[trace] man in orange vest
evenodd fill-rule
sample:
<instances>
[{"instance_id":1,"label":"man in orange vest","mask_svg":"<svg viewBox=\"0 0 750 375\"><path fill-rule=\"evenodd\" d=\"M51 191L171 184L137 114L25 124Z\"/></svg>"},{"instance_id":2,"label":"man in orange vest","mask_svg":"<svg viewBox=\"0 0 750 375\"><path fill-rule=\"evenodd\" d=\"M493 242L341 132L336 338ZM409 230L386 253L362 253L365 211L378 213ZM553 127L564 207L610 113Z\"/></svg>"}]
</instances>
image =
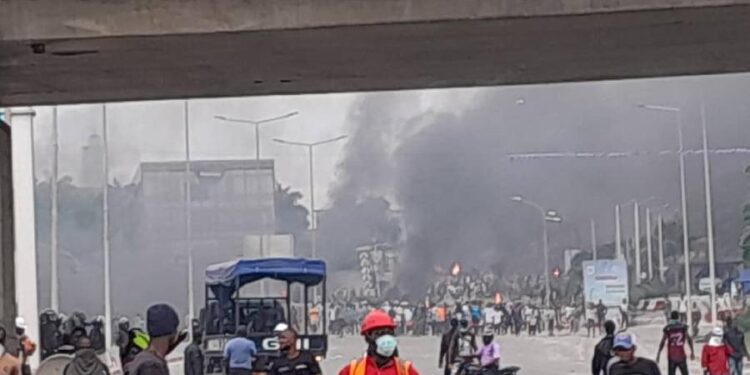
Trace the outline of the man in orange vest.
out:
<instances>
[{"instance_id":1,"label":"man in orange vest","mask_svg":"<svg viewBox=\"0 0 750 375\"><path fill-rule=\"evenodd\" d=\"M361 334L368 346L366 354L360 359L351 361L347 366L340 370L338 375L420 375L409 361L403 361L398 357L397 342L395 335L396 324L388 314L381 310L373 310L365 316L361 324Z\"/></svg>"}]
</instances>

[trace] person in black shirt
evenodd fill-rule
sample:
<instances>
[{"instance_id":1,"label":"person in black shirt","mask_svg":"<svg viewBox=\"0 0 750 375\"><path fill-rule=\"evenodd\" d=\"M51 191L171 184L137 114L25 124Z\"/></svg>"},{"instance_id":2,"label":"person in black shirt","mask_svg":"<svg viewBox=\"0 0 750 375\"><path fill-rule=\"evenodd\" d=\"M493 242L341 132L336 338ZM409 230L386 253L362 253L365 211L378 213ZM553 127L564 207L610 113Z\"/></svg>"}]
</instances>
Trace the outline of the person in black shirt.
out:
<instances>
[{"instance_id":1,"label":"person in black shirt","mask_svg":"<svg viewBox=\"0 0 750 375\"><path fill-rule=\"evenodd\" d=\"M613 350L617 358L612 360L608 366L607 375L661 375L658 365L653 360L635 356L636 347L634 337L629 333L623 332L616 335L613 341Z\"/></svg>"},{"instance_id":2,"label":"person in black shirt","mask_svg":"<svg viewBox=\"0 0 750 375\"><path fill-rule=\"evenodd\" d=\"M731 317L726 318L725 326L724 341L729 345L732 350L732 352L729 357L730 374L743 374L743 356L749 358L750 358L745 342L745 336L743 332L737 328Z\"/></svg>"},{"instance_id":3,"label":"person in black shirt","mask_svg":"<svg viewBox=\"0 0 750 375\"><path fill-rule=\"evenodd\" d=\"M438 368L444 368L444 375L449 375L451 371L451 366L455 359L454 353L448 353L454 338L458 330L458 321L455 317L450 320L450 329L442 335L439 356L439 361Z\"/></svg>"},{"instance_id":4,"label":"person in black shirt","mask_svg":"<svg viewBox=\"0 0 750 375\"><path fill-rule=\"evenodd\" d=\"M606 374L606 368L609 361L613 356L612 351L615 330L616 326L614 322L608 319L604 324L606 334L595 347L591 365L592 375L597 375Z\"/></svg>"},{"instance_id":5,"label":"person in black shirt","mask_svg":"<svg viewBox=\"0 0 750 375\"><path fill-rule=\"evenodd\" d=\"M322 375L322 372L317 361L309 351L302 351L297 348L297 342L298 334L293 328L288 328L278 335L279 347L281 354L280 358L274 358L268 367L268 375Z\"/></svg>"},{"instance_id":6,"label":"person in black shirt","mask_svg":"<svg viewBox=\"0 0 750 375\"><path fill-rule=\"evenodd\" d=\"M202 334L194 329L193 332L193 341L186 348L183 355L184 360L183 367L184 375L204 375L204 355L201 348L202 340Z\"/></svg>"},{"instance_id":7,"label":"person in black shirt","mask_svg":"<svg viewBox=\"0 0 750 375\"><path fill-rule=\"evenodd\" d=\"M600 299L598 303L595 307L596 317L597 320L596 323L599 331L599 335L603 333L603 324L605 320L607 313L608 308L604 305L602 300Z\"/></svg>"}]
</instances>

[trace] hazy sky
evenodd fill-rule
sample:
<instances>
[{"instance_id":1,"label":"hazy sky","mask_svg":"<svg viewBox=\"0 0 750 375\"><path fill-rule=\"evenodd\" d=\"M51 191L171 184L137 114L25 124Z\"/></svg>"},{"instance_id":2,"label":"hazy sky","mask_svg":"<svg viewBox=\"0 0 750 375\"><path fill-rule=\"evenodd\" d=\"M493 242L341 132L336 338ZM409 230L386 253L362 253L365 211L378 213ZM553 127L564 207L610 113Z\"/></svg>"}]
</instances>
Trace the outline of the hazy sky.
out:
<instances>
[{"instance_id":1,"label":"hazy sky","mask_svg":"<svg viewBox=\"0 0 750 375\"><path fill-rule=\"evenodd\" d=\"M385 176L396 173L392 170L376 171L385 167L393 168L395 159L381 166L375 158L390 157L390 152L418 138L422 127L432 127L436 116L455 115L444 127L458 129L450 137L482 143L484 134L497 137L495 143L482 144L490 158L502 159L510 152L579 151L645 151L674 150L676 146L675 118L668 113L649 112L636 107L639 102L683 107L686 148L700 149L700 101L706 102L712 148L746 147L750 141L750 127L746 123L750 113L750 74L502 87L238 98L190 100L192 159L251 158L255 153L252 127L215 120L214 115L260 120L298 110L299 116L264 126L261 131L262 157L275 159L278 182L303 192L307 205L308 193L307 155L304 149L274 143L273 138L310 142L346 134L359 136L346 141L322 146L316 150L316 209L329 207L329 194L341 178L339 165L345 160L350 171L363 170ZM112 175L122 182L131 181L140 161L180 160L184 158L183 101L108 104ZM588 197L599 197L599 201L589 200L590 208L578 210L581 219L588 216L609 220L612 202L634 198L625 195L630 188L601 185L596 174L584 173L591 165L584 162L562 165L552 161L522 161L509 173L520 173L515 180L520 189L526 181L541 183L553 172L565 176L587 176L591 181L565 181L561 187L579 189L581 193L568 198L580 203ZM61 144L60 174L80 177L82 148L91 133L101 131L101 104L58 107ZM629 171L634 181L667 173L654 188L644 188L658 196L659 201L678 205L676 165L673 157L641 157L607 165ZM36 121L37 175L49 174L51 107L39 107ZM732 175L732 184L747 184L739 167L750 162L750 154L715 156L712 161ZM692 198L697 200L702 192L700 157L691 156L688 163L693 167L688 177ZM437 137L438 142L426 149L438 148L439 153L473 151L470 146ZM552 185L539 193L541 199L555 200L558 188ZM378 129L380 117L388 128L381 132L357 133L357 129ZM368 145L368 137L373 137L373 146L363 154L356 154ZM380 147L390 148L383 154L373 153Z\"/></svg>"},{"instance_id":2,"label":"hazy sky","mask_svg":"<svg viewBox=\"0 0 750 375\"><path fill-rule=\"evenodd\" d=\"M277 179L284 185L290 185L304 193L307 199L308 183L307 154L306 149L282 145L271 140L277 138L306 142L312 142L347 134L352 130L346 121L349 110L355 100L367 95L354 93L240 98L202 99L189 100L192 159L255 158L254 130L252 126L225 122L214 118L215 115L246 119L265 119L298 110L298 116L261 126L261 158L275 158ZM131 182L140 161L184 160L184 101L153 101L147 102L113 103L107 105L111 175L122 182ZM102 134L102 104L85 104L58 106L58 122L60 142L60 176L69 175L78 181L81 173L81 150L92 133ZM328 200L328 189L336 177L335 171L345 142L339 142L315 148L316 208L326 208ZM475 89L410 91L407 95L416 97L421 106L410 108L412 116L434 107L444 110L460 110L475 94ZM49 176L51 156L52 107L36 107L37 114L35 126L37 177Z\"/></svg>"},{"instance_id":3,"label":"hazy sky","mask_svg":"<svg viewBox=\"0 0 750 375\"><path fill-rule=\"evenodd\" d=\"M503 108L504 120L522 125L529 121L560 121L546 124L548 131L538 137L552 141L574 123L595 129L607 122L649 121L660 123L670 123L669 114L646 113L634 107L639 102L696 106L695 98L705 94L715 103L725 104L729 109L710 107L715 119L718 110L727 121L738 121L740 107L731 107L747 98L750 75L673 78L654 80L614 81L568 84L410 91L395 93L359 93L190 100L191 147L193 159L254 158L254 137L252 127L215 120L214 115L251 119L272 117L293 111L301 112L296 117L264 126L261 131L262 157L276 159L276 173L280 183L308 193L307 155L304 149L277 144L271 139L279 138L309 142L352 133L357 124L347 121L350 110L356 101L369 96L391 96L408 101L409 105L398 109L404 119L432 112L460 113L468 108L481 93L496 93L503 101L496 104ZM111 174L121 181L131 181L139 161L180 160L184 158L183 101L156 101L108 104ZM79 178L81 171L81 149L92 132L101 133L101 104L59 106L60 156L60 173ZM316 154L316 204L320 209L327 206L329 189L336 178L336 166L342 159L343 142L318 147ZM50 168L51 107L37 107L36 130L36 166L38 176L48 175ZM716 144L727 147L745 146L734 134L721 132L713 135ZM686 121L686 138L690 147L700 147L693 124ZM674 128L668 125L649 125L655 137L674 134ZM721 98L711 98L712 90L718 91ZM686 119L696 115L686 108ZM637 146L623 142L631 150ZM546 150L528 148L529 152ZM381 108L385 117L388 108ZM571 145L560 145L570 150Z\"/></svg>"},{"instance_id":4,"label":"hazy sky","mask_svg":"<svg viewBox=\"0 0 750 375\"><path fill-rule=\"evenodd\" d=\"M539 213L511 202L510 197L519 193L561 213L565 223L550 230L553 255L571 247L588 248L589 219L599 222L598 243L613 241L613 205L654 196L653 205L670 204L670 215L679 205L679 175L676 155L608 159L508 160L508 153L589 151L652 152L677 149L676 119L672 114L646 111L637 107L639 103L659 104L683 108L686 149L701 148L699 107L705 102L712 149L750 147L750 74L731 75L482 88L190 100L192 159L252 158L255 154L252 127L215 120L214 115L260 120L299 110L299 116L268 125L261 130L262 158L275 158L277 181L303 193L305 206L309 203L307 157L305 149L276 144L272 138L311 142L347 134L351 136L347 141L323 146L316 150L316 209L329 208L332 194L355 196L384 195L402 208L407 235L407 253L420 261L412 263L421 268L427 262L445 265L467 253L485 267L500 258L514 272L540 271ZM111 174L122 182L131 182L140 161L184 160L183 100L108 104ZM743 169L750 164L750 154L712 155L717 243L725 255L738 256L737 243L742 227L741 205L750 190L750 182ZM92 133L101 133L101 104L59 106L60 152L60 173L81 179L81 150ZM686 159L691 237L706 234L702 159L695 154ZM50 174L51 107L36 107L36 165L39 178ZM632 233L632 207L623 212L625 237Z\"/></svg>"}]
</instances>

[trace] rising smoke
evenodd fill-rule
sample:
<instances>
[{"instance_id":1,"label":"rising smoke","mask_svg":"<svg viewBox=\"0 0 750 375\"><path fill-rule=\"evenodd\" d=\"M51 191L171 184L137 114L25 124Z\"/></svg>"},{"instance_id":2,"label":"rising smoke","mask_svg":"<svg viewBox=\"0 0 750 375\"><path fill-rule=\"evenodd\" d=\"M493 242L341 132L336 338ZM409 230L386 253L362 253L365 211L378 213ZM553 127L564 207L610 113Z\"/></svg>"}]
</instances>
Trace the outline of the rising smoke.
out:
<instances>
[{"instance_id":1,"label":"rising smoke","mask_svg":"<svg viewBox=\"0 0 750 375\"><path fill-rule=\"evenodd\" d=\"M533 208L512 202L511 196L521 194L563 214L564 222L550 228L552 266L562 264L562 250L569 248L589 249L589 219L595 219L600 225L600 243L611 242L613 205L633 199L646 199L653 196L657 202L678 206L677 164L674 156L609 158L585 160L570 158L541 161L536 160L512 161L508 154L550 151L583 151L596 152L639 151L655 153L676 148L673 119L639 113L635 106L643 92L691 108L699 101L697 81L685 80L658 87L651 82L541 86L513 89L488 89L477 92L468 106L460 110L448 107L442 112L416 113L399 123L400 131L390 126L376 129L368 122L354 122L366 127L367 139L383 139L383 134L401 134L391 142L394 153L378 155L393 159L372 164L391 167L371 169L360 163L346 175L350 180L365 181L372 176L382 176L387 181L386 169L392 173L394 200L402 211L405 224L406 251L404 255L399 286L406 292L424 290L436 265L445 268L457 260L479 268L492 268L506 274L541 272L541 216ZM717 160L713 173L729 182L721 187L727 195L717 198L726 201L718 214L724 223L717 239L728 256L732 256L740 226L739 206L745 196L741 171L748 158L740 155ZM690 214L693 236L705 234L700 178L702 170L700 157L690 157L688 161ZM696 128L699 123L696 111L685 110L687 147L698 147ZM748 135L749 130L740 123L726 123L714 108L713 126ZM343 165L360 151L367 155L370 144L360 145L353 141ZM722 136L715 147L732 147L738 144ZM367 113L363 105L371 105L370 111L384 112L370 102L363 102L358 110ZM383 103L403 94L381 94ZM712 98L708 104L720 108L719 100ZM732 92L738 88L723 85L722 89ZM624 220L632 220L632 213L625 212Z\"/></svg>"}]
</instances>

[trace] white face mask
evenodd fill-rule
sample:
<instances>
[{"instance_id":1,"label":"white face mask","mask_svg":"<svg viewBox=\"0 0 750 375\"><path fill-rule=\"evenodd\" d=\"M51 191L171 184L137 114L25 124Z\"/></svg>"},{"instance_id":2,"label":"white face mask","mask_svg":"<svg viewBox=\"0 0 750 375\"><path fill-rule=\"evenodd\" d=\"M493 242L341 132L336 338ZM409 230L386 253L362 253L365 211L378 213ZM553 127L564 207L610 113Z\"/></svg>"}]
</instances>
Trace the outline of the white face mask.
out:
<instances>
[{"instance_id":1,"label":"white face mask","mask_svg":"<svg viewBox=\"0 0 750 375\"><path fill-rule=\"evenodd\" d=\"M4 355L5 353L5 348L1 343L0 345L0 357Z\"/></svg>"},{"instance_id":2,"label":"white face mask","mask_svg":"<svg viewBox=\"0 0 750 375\"><path fill-rule=\"evenodd\" d=\"M379 337L376 341L376 350L377 354L387 358L393 356L397 346L397 341L395 337L391 335L386 335Z\"/></svg>"}]
</instances>

